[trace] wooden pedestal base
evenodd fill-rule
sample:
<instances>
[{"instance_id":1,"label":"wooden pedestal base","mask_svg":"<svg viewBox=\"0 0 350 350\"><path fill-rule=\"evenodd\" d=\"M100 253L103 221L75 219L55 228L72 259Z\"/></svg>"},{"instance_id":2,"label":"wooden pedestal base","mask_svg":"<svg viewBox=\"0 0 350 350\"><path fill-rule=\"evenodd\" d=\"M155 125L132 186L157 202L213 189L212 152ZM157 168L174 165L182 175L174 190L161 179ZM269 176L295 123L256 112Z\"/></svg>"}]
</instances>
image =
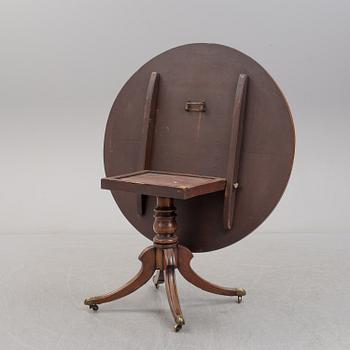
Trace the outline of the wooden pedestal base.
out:
<instances>
[{"instance_id":1,"label":"wooden pedestal base","mask_svg":"<svg viewBox=\"0 0 350 350\"><path fill-rule=\"evenodd\" d=\"M157 197L157 206L155 210L153 230L156 234L154 238L154 244L144 249L139 256L142 266L137 275L119 289L108 294L100 296L93 297L86 299L84 303L94 310L99 310L97 305L119 299L133 292L142 286L153 276L153 281L157 289L160 283L165 283L168 300L175 322L174 328L176 332L180 330L185 323L183 314L180 306L175 277L176 267L185 279L197 287L212 293L229 296L237 296L239 303L247 292L242 288L227 288L218 286L205 280L195 273L191 267L190 262L193 256L190 250L185 247L178 244L178 239L175 234L176 228L176 211L172 199Z\"/></svg>"}]
</instances>

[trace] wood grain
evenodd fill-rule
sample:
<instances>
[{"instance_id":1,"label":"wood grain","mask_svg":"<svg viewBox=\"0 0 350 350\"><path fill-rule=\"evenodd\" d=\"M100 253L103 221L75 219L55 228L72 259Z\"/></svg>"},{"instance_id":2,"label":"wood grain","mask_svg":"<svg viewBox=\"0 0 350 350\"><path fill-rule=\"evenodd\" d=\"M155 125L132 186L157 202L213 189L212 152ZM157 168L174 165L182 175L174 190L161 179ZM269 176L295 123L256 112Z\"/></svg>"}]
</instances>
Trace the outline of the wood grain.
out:
<instances>
[{"instance_id":1,"label":"wood grain","mask_svg":"<svg viewBox=\"0 0 350 350\"><path fill-rule=\"evenodd\" d=\"M144 109L143 120L142 136L140 151L139 170L150 169L151 165L152 150L153 136L156 117L156 112L160 75L156 72L152 72L149 81L147 89ZM139 215L143 215L145 208L146 202L147 200L145 196L139 195L137 197L137 210Z\"/></svg>"},{"instance_id":2,"label":"wood grain","mask_svg":"<svg viewBox=\"0 0 350 350\"><path fill-rule=\"evenodd\" d=\"M238 177L239 171L241 148L243 132L244 116L246 100L248 77L246 74L240 74L238 79L234 102L234 107L232 117L232 123L228 157L226 181L223 216L224 227L226 231L232 229L236 197L236 193L239 187Z\"/></svg>"},{"instance_id":3,"label":"wood grain","mask_svg":"<svg viewBox=\"0 0 350 350\"><path fill-rule=\"evenodd\" d=\"M106 176L111 177L140 170L139 156L142 142L145 99L151 72L157 72L161 76L157 101L156 121L152 141L152 152L150 170L211 176L226 179L228 171L230 142L232 130L232 118L235 105L234 96L241 73L250 77L244 117L244 127L239 164L239 186L234 203L234 223L230 229L225 229L223 222L224 192L220 191L176 201L179 214L178 220L179 226L177 233L180 243L194 252L203 252L218 249L235 243L253 231L267 218L279 201L287 184L293 163L295 141L294 126L288 105L280 89L263 67L246 55L229 47L213 44L191 44L175 48L155 57L139 69L128 81L117 96L110 113L106 128L104 154ZM140 216L136 207L136 195L117 190L112 190L113 196L124 215L140 233L152 240L154 233L152 229L154 198L148 197L144 214ZM185 111L185 101L205 101L205 111Z\"/></svg>"},{"instance_id":4,"label":"wood grain","mask_svg":"<svg viewBox=\"0 0 350 350\"><path fill-rule=\"evenodd\" d=\"M152 245L151 247L145 248L141 253L138 259L142 262L142 266L138 274L120 288L110 293L104 295L87 298L84 302L87 306L88 305L100 304L105 303L119 299L130 294L145 284L152 276L155 270L155 249Z\"/></svg>"},{"instance_id":5,"label":"wood grain","mask_svg":"<svg viewBox=\"0 0 350 350\"><path fill-rule=\"evenodd\" d=\"M177 199L187 199L206 194L224 190L226 182L225 178L222 178L194 175L169 173L152 171L142 171L144 172L139 172L112 177L104 178L101 181L101 187L104 189L115 190L119 190L154 196L174 198Z\"/></svg>"}]
</instances>

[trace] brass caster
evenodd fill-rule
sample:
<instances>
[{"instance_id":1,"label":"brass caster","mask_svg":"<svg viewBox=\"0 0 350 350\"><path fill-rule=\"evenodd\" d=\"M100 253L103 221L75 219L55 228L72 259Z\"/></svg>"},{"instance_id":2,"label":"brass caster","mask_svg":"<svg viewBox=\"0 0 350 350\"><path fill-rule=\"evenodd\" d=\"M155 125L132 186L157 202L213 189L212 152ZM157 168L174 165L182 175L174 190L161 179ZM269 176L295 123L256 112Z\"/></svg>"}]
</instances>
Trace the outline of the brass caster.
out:
<instances>
[{"instance_id":1,"label":"brass caster","mask_svg":"<svg viewBox=\"0 0 350 350\"><path fill-rule=\"evenodd\" d=\"M238 303L241 303L242 299L242 297L246 295L246 290L242 288L237 288L236 291L237 299Z\"/></svg>"},{"instance_id":2,"label":"brass caster","mask_svg":"<svg viewBox=\"0 0 350 350\"><path fill-rule=\"evenodd\" d=\"M91 304L93 305L89 305L89 308L93 310L93 311L97 311L99 308L97 304Z\"/></svg>"},{"instance_id":3,"label":"brass caster","mask_svg":"<svg viewBox=\"0 0 350 350\"><path fill-rule=\"evenodd\" d=\"M175 323L174 328L175 332L177 332L181 330L183 325L185 324L185 322L182 316L177 316L176 321L176 325Z\"/></svg>"},{"instance_id":4,"label":"brass caster","mask_svg":"<svg viewBox=\"0 0 350 350\"><path fill-rule=\"evenodd\" d=\"M175 332L177 332L181 330L182 326L183 325L177 324L175 324L174 327Z\"/></svg>"}]
</instances>

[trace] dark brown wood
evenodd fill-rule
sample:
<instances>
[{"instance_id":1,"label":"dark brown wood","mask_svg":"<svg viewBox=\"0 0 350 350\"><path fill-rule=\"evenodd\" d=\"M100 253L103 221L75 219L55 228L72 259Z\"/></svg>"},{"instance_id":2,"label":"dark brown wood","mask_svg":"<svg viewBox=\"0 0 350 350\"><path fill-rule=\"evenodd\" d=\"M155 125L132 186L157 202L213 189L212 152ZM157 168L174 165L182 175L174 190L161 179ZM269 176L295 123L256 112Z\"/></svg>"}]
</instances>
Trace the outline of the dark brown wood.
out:
<instances>
[{"instance_id":1,"label":"dark brown wood","mask_svg":"<svg viewBox=\"0 0 350 350\"><path fill-rule=\"evenodd\" d=\"M247 89L248 77L246 74L240 74L238 80L234 101L234 106L233 110L231 132L228 157L226 183L224 202L224 208L223 215L224 227L227 231L232 229L234 213L234 209L236 194L239 184L238 182L239 166L243 129Z\"/></svg>"},{"instance_id":2,"label":"dark brown wood","mask_svg":"<svg viewBox=\"0 0 350 350\"><path fill-rule=\"evenodd\" d=\"M246 291L242 288L228 288L219 286L211 283L207 281L194 272L190 264L193 255L190 250L180 245L178 247L178 268L183 277L189 282L195 286L205 291L216 294L230 296L242 296L246 295Z\"/></svg>"},{"instance_id":3,"label":"dark brown wood","mask_svg":"<svg viewBox=\"0 0 350 350\"><path fill-rule=\"evenodd\" d=\"M179 215L177 219L179 226L177 233L180 243L194 252L205 252L228 246L238 241L253 231L267 218L279 201L287 184L293 163L295 138L293 124L288 105L280 89L267 72L254 60L234 49L217 44L190 44L172 49L154 58L138 70L127 82L117 97L110 113L106 129L104 151L106 177L112 177L140 170L139 159L142 137L145 98L151 72L158 72L161 77L157 103L156 123L154 127L152 147L151 170L158 171L204 175L226 179L227 175L232 124L232 113L235 105L233 96L241 73L250 77L244 119L244 135L240 154L239 171L239 186L234 203L234 223L231 229L225 230L223 223L223 212L224 192L220 191L183 200L174 199ZM140 233L152 240L154 235L152 228L155 197L149 196L143 217L138 214L136 203L137 195L118 190L112 190L112 194L124 215ZM186 112L184 106L187 101L205 101L206 112Z\"/></svg>"},{"instance_id":4,"label":"dark brown wood","mask_svg":"<svg viewBox=\"0 0 350 350\"><path fill-rule=\"evenodd\" d=\"M173 266L169 266L165 271L164 269L165 279L165 284L167 296L170 308L174 318L175 322L177 322L178 318L181 317L183 318L183 314L181 308L178 295L175 276L175 270Z\"/></svg>"},{"instance_id":5,"label":"dark brown wood","mask_svg":"<svg viewBox=\"0 0 350 350\"><path fill-rule=\"evenodd\" d=\"M178 239L175 233L177 228L176 215L176 209L172 198L157 197L156 206L154 210L154 217L153 230L156 234L153 238L153 242L157 245L163 246L163 245L169 248L178 243ZM156 267L163 269L165 268L163 255L161 265Z\"/></svg>"},{"instance_id":6,"label":"dark brown wood","mask_svg":"<svg viewBox=\"0 0 350 350\"><path fill-rule=\"evenodd\" d=\"M119 290L102 296L87 299L85 303L97 311L97 304L115 300L129 294L145 283L156 272L154 279L156 287L164 280L171 311L175 320L175 331L179 330L185 323L179 300L175 278L176 268L192 284L206 291L220 295L237 296L239 302L246 293L243 288L224 288L208 282L195 273L191 267L192 252L209 251L233 244L251 232L269 215L280 199L288 181L292 166L295 140L293 123L286 100L276 84L263 68L250 58L234 49L212 44L194 44L175 48L158 56L139 69L123 88L113 105L106 128L104 156L107 177L101 180L102 188L110 189L116 201L127 218L142 234L153 240L153 245L141 253L142 268L134 278ZM148 195L149 204L153 204L154 213L142 204L141 195ZM159 75L162 75L162 89L158 91ZM248 75L249 79L249 95L246 99ZM177 219L175 204L180 215ZM236 86L235 99L232 93Z\"/></svg>"},{"instance_id":7,"label":"dark brown wood","mask_svg":"<svg viewBox=\"0 0 350 350\"><path fill-rule=\"evenodd\" d=\"M224 190L226 182L225 178L220 178L186 174L180 174L151 171L143 171L119 176L104 178L101 181L101 187L104 189L132 192L146 195L168 197L178 199L188 199L193 197Z\"/></svg>"},{"instance_id":8,"label":"dark brown wood","mask_svg":"<svg viewBox=\"0 0 350 350\"><path fill-rule=\"evenodd\" d=\"M181 308L178 295L176 283L175 273L175 269L177 266L176 257L177 253L174 248L164 249L164 263L165 269L164 267L165 284L167 296L170 308L174 318L175 323L178 324L180 319L181 327L184 323L184 317Z\"/></svg>"},{"instance_id":9,"label":"dark brown wood","mask_svg":"<svg viewBox=\"0 0 350 350\"><path fill-rule=\"evenodd\" d=\"M128 295L138 289L146 283L152 276L155 270L155 247L151 246L143 250L139 256L139 260L142 262L142 266L140 270L137 275L119 289L110 293L104 295L92 297L85 300L84 303L87 305L93 305L100 304L116 300Z\"/></svg>"},{"instance_id":10,"label":"dark brown wood","mask_svg":"<svg viewBox=\"0 0 350 350\"><path fill-rule=\"evenodd\" d=\"M154 128L156 116L156 112L160 75L156 72L152 72L149 81L146 94L146 98L143 117L143 121L142 136L140 152L139 170L150 169L151 165L152 149L152 144ZM146 197L141 195L137 195L137 209L139 215L143 215L146 203Z\"/></svg>"},{"instance_id":11,"label":"dark brown wood","mask_svg":"<svg viewBox=\"0 0 350 350\"><path fill-rule=\"evenodd\" d=\"M180 304L176 283L175 272L177 268L184 277L188 281L199 288L212 293L230 296L237 296L239 302L246 293L243 288L226 288L215 285L205 280L195 273L190 266L190 262L193 256L191 252L185 247L178 245L178 238L176 234L177 225L176 220L176 209L172 198L157 197L157 202L154 212L154 220L153 227L154 231L153 246L147 248L140 254L139 258L142 262L142 267L139 273L130 281L125 285L116 291L101 296L93 297L86 299L84 303L95 310L99 309L96 305L116 300L131 293L140 287L151 278L152 274L156 271L153 281L157 289L159 285L165 281L165 286L170 309L175 320L174 331L179 331L185 323L183 314Z\"/></svg>"}]
</instances>

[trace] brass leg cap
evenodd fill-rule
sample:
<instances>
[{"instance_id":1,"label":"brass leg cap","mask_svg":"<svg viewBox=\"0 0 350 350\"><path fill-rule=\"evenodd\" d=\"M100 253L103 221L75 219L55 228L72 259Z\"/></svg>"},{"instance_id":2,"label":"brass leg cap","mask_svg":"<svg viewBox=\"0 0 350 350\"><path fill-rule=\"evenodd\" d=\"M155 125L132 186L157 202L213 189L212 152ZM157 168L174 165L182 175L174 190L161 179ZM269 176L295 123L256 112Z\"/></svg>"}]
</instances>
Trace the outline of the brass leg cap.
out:
<instances>
[{"instance_id":1,"label":"brass leg cap","mask_svg":"<svg viewBox=\"0 0 350 350\"><path fill-rule=\"evenodd\" d=\"M236 290L236 294L237 296L241 296L241 297L246 295L246 290L243 288L237 288Z\"/></svg>"},{"instance_id":2,"label":"brass leg cap","mask_svg":"<svg viewBox=\"0 0 350 350\"><path fill-rule=\"evenodd\" d=\"M88 298L84 300L84 304L86 305L90 305L91 303L90 298Z\"/></svg>"},{"instance_id":3,"label":"brass leg cap","mask_svg":"<svg viewBox=\"0 0 350 350\"><path fill-rule=\"evenodd\" d=\"M237 297L238 304L239 303L241 303L242 299L242 297L246 295L246 290L242 288L236 288L235 290L235 294Z\"/></svg>"},{"instance_id":4,"label":"brass leg cap","mask_svg":"<svg viewBox=\"0 0 350 350\"><path fill-rule=\"evenodd\" d=\"M89 299L85 299L84 304L89 306L89 308L95 311L97 311L99 307L98 307L97 303L96 305L92 298L87 298Z\"/></svg>"},{"instance_id":5,"label":"brass leg cap","mask_svg":"<svg viewBox=\"0 0 350 350\"><path fill-rule=\"evenodd\" d=\"M181 316L177 316L176 321L175 319L176 325L175 323L174 328L175 332L178 332L182 327L185 323L184 318Z\"/></svg>"}]
</instances>

